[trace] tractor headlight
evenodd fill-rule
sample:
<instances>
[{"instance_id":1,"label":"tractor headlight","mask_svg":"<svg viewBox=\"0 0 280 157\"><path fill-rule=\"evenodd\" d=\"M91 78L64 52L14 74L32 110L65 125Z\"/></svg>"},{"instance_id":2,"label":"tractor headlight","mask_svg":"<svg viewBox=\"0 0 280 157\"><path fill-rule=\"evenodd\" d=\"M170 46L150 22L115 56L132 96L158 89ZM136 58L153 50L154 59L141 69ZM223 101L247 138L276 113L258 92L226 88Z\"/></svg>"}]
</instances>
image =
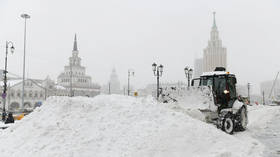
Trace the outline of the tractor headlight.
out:
<instances>
[{"instance_id":1,"label":"tractor headlight","mask_svg":"<svg viewBox=\"0 0 280 157\"><path fill-rule=\"evenodd\" d=\"M230 92L228 90L224 90L224 94L228 94Z\"/></svg>"}]
</instances>

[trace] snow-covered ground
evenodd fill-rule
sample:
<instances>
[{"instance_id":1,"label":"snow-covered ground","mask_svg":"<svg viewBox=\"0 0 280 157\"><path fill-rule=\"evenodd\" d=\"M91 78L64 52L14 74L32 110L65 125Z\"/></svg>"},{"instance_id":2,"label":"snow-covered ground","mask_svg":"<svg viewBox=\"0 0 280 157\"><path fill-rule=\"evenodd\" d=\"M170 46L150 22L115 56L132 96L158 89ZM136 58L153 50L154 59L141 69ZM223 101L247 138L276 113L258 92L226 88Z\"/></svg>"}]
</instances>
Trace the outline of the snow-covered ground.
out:
<instances>
[{"instance_id":1,"label":"snow-covered ground","mask_svg":"<svg viewBox=\"0 0 280 157\"><path fill-rule=\"evenodd\" d=\"M268 106L258 105L260 106L255 106L248 108L250 109L249 114L250 120L248 128L248 130L246 133L257 139L265 145L264 153L263 157L279 157L280 155L280 106Z\"/></svg>"},{"instance_id":2,"label":"snow-covered ground","mask_svg":"<svg viewBox=\"0 0 280 157\"><path fill-rule=\"evenodd\" d=\"M263 144L250 135L257 132L256 129L261 129L260 120L264 125L270 120L266 115L273 111L266 108L250 108L250 123L248 131L231 135L226 134L211 124L208 124L199 119L200 113L194 110L185 113L185 109L174 105L159 103L155 101L153 97L138 98L116 95L101 95L94 98L74 97L75 98L63 97L52 97L48 99L44 106L39 107L32 113L16 123L12 126L0 132L0 146L1 157L45 157L92 157L181 157L185 156L198 157L261 157L262 153L265 148ZM269 113L257 113L260 109ZM198 102L194 98L192 102Z\"/></svg>"}]
</instances>

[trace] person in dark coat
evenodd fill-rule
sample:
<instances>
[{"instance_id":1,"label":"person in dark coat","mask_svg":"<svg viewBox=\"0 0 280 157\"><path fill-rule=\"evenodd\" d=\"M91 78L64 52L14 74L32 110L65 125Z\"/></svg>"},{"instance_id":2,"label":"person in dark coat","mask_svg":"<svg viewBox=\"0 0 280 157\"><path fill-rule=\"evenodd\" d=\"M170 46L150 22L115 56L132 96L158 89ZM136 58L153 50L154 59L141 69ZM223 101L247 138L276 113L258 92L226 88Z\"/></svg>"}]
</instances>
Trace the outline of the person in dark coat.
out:
<instances>
[{"instance_id":1,"label":"person in dark coat","mask_svg":"<svg viewBox=\"0 0 280 157\"><path fill-rule=\"evenodd\" d=\"M7 120L6 118L5 124L12 123L14 123L13 113L12 115L11 111L8 115Z\"/></svg>"}]
</instances>

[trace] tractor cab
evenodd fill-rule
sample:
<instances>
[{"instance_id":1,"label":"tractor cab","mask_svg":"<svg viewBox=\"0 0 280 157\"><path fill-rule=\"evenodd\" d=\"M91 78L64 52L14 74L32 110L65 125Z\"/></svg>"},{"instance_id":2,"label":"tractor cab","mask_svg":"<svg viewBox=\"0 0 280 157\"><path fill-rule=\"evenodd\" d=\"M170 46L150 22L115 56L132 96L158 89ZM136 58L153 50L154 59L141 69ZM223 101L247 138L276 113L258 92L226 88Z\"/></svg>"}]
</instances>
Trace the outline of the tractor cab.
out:
<instances>
[{"instance_id":1,"label":"tractor cab","mask_svg":"<svg viewBox=\"0 0 280 157\"><path fill-rule=\"evenodd\" d=\"M194 79L192 80L192 84L193 86L195 81L199 81L198 83L199 87L201 87L206 86L210 88L213 95L215 105L218 106L218 110L220 110L226 108L231 108L235 100L237 99L236 84L237 83L235 75L225 71L225 68L219 67L218 67L212 72L206 72L201 75L200 78Z\"/></svg>"}]
</instances>

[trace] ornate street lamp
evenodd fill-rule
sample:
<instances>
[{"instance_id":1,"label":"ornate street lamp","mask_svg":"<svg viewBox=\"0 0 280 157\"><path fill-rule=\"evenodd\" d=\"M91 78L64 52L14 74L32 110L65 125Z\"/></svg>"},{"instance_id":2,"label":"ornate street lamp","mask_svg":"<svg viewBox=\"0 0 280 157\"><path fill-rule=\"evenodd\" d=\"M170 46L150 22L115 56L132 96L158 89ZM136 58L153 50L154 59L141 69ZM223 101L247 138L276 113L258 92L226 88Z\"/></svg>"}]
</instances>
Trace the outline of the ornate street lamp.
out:
<instances>
[{"instance_id":1,"label":"ornate street lamp","mask_svg":"<svg viewBox=\"0 0 280 157\"><path fill-rule=\"evenodd\" d=\"M190 79L192 78L193 70L187 66L184 68L184 69L186 77L188 81L188 90L190 86Z\"/></svg>"},{"instance_id":2,"label":"ornate street lamp","mask_svg":"<svg viewBox=\"0 0 280 157\"><path fill-rule=\"evenodd\" d=\"M6 41L6 50L5 63L4 78L4 89L2 94L3 102L3 108L2 117L2 121L5 121L6 119L6 110L5 108L6 104L7 88L7 72L8 74L7 67L7 61L8 63L7 57L8 53L9 45L11 45L10 48L10 52L13 53L15 48L14 47L12 42L10 41Z\"/></svg>"},{"instance_id":3,"label":"ornate street lamp","mask_svg":"<svg viewBox=\"0 0 280 157\"><path fill-rule=\"evenodd\" d=\"M163 72L163 65L156 66L158 65L155 63L153 63L152 66L152 71L154 72L154 76L158 77L157 78L157 101L159 98L159 77L161 77Z\"/></svg>"}]
</instances>

